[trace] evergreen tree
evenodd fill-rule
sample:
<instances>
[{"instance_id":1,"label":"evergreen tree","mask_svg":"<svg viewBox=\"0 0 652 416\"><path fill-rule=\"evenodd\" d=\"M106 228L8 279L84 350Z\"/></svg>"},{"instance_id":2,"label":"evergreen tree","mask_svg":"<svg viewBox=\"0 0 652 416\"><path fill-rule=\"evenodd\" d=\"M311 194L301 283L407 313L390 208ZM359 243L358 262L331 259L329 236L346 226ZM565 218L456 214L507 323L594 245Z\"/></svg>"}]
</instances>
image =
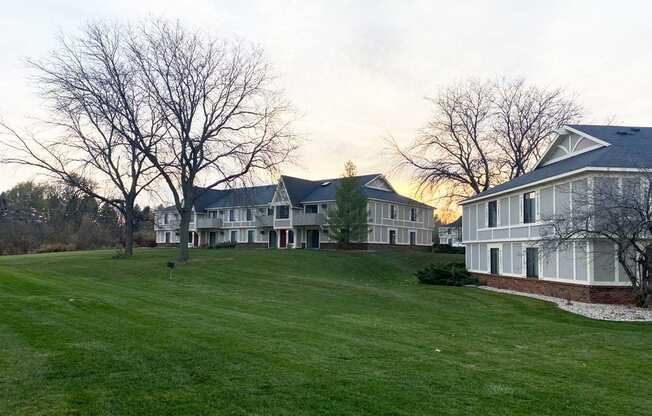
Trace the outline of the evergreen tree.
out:
<instances>
[{"instance_id":1,"label":"evergreen tree","mask_svg":"<svg viewBox=\"0 0 652 416\"><path fill-rule=\"evenodd\" d=\"M365 241L368 231L367 221L368 223L367 199L357 178L355 165L349 160L345 166L345 172L336 191L336 202L337 208L329 214L329 231L330 237L336 241L338 245L346 247L352 243Z\"/></svg>"}]
</instances>

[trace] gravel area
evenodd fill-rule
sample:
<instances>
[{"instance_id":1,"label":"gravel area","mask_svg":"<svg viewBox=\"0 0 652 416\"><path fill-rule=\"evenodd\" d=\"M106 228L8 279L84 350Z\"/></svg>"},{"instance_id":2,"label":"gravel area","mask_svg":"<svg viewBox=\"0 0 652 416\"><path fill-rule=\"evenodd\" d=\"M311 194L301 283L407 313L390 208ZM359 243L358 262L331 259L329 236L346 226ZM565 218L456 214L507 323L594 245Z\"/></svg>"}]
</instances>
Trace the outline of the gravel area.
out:
<instances>
[{"instance_id":1,"label":"gravel area","mask_svg":"<svg viewBox=\"0 0 652 416\"><path fill-rule=\"evenodd\" d=\"M476 287L494 292L514 294L543 300L555 303L563 310L590 318L599 320L618 321L652 321L652 309L645 309L632 306L576 302L554 297L495 288L486 286L476 286Z\"/></svg>"}]
</instances>

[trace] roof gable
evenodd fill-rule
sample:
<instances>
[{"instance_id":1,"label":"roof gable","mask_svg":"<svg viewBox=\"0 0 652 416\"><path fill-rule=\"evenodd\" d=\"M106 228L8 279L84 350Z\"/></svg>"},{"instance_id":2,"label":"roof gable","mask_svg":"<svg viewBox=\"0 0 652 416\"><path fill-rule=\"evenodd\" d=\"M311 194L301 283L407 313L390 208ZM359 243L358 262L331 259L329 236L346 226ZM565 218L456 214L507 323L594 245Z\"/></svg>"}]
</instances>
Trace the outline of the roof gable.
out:
<instances>
[{"instance_id":1,"label":"roof gable","mask_svg":"<svg viewBox=\"0 0 652 416\"><path fill-rule=\"evenodd\" d=\"M543 155L535 166L535 169L540 166L544 166L592 150L609 145L610 144L571 128L562 128L555 139L546 150Z\"/></svg>"},{"instance_id":2,"label":"roof gable","mask_svg":"<svg viewBox=\"0 0 652 416\"><path fill-rule=\"evenodd\" d=\"M378 176L363 185L369 188L373 188L382 190L395 192L394 188L391 185L386 179L383 175L378 175Z\"/></svg>"}]
</instances>

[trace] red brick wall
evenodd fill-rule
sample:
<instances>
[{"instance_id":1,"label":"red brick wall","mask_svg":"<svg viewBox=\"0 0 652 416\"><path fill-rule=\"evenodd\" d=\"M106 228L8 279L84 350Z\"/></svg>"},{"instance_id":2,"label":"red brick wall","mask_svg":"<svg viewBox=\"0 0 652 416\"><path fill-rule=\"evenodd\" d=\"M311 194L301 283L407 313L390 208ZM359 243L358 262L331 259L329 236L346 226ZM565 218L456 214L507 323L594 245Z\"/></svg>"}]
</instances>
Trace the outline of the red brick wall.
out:
<instances>
[{"instance_id":1,"label":"red brick wall","mask_svg":"<svg viewBox=\"0 0 652 416\"><path fill-rule=\"evenodd\" d=\"M356 250L384 251L423 251L427 252L431 251L431 246L393 245L386 244L368 243L356 243L350 245L349 249ZM338 249L337 244L333 243L321 243L319 248L326 249Z\"/></svg>"},{"instance_id":2,"label":"red brick wall","mask_svg":"<svg viewBox=\"0 0 652 416\"><path fill-rule=\"evenodd\" d=\"M498 288L549 296L581 302L596 303L623 304L630 304L635 302L635 298L630 287L612 286L592 286L561 282L555 282L536 279L505 276L477 273L472 273L480 279L480 281L488 286Z\"/></svg>"}]
</instances>

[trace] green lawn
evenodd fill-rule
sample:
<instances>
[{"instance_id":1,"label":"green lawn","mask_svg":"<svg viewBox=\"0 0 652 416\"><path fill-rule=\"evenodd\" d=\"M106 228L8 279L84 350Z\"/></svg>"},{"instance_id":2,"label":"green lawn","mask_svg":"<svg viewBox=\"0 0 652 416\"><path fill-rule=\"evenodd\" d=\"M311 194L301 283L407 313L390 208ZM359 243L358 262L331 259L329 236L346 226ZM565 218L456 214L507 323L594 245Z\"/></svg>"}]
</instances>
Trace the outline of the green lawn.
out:
<instances>
[{"instance_id":1,"label":"green lawn","mask_svg":"<svg viewBox=\"0 0 652 416\"><path fill-rule=\"evenodd\" d=\"M652 415L652 325L599 322L568 314L545 302L475 289L416 285L413 270L429 262L456 259L449 255L247 250L194 250L191 263L176 270L172 282L164 263L175 255L174 249L140 250L132 260L111 260L111 251L0 257L0 415L116 414L189 415L218 414L347 414L391 415L480 414L641 414Z\"/></svg>"}]
</instances>

